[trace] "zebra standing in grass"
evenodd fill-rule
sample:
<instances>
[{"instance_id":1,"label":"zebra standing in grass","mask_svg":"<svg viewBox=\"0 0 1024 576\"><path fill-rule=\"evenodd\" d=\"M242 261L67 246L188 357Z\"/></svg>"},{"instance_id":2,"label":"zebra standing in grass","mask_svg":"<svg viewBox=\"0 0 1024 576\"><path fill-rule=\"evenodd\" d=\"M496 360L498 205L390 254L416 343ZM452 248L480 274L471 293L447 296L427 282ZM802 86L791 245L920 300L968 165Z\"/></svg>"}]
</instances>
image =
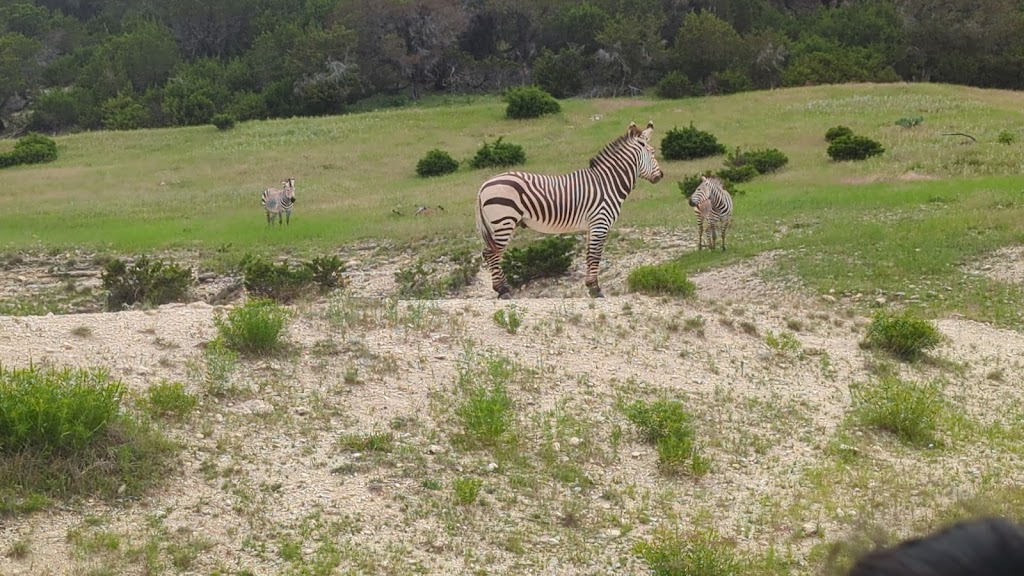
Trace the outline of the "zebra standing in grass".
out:
<instances>
[{"instance_id":1,"label":"zebra standing in grass","mask_svg":"<svg viewBox=\"0 0 1024 576\"><path fill-rule=\"evenodd\" d=\"M283 214L286 225L290 225L290 216L293 204L296 202L295 191L295 182L294 178L288 178L281 182L284 186L284 189L268 188L262 193L261 203L266 212L267 220L267 224L271 225L275 214L278 218L280 226Z\"/></svg>"},{"instance_id":2,"label":"zebra standing in grass","mask_svg":"<svg viewBox=\"0 0 1024 576\"><path fill-rule=\"evenodd\" d=\"M492 287L502 300L511 298L509 285L500 265L502 255L517 227L526 227L544 234L555 234L587 231L587 271L585 282L592 297L603 297L597 277L603 249L610 227L618 218L623 202L635 187L637 176L657 184L663 176L650 141L654 126L651 121L643 132L632 121L626 133L610 143L590 160L589 167L568 174L546 175L515 171L503 173L484 182L478 192L476 211L477 227L485 242L483 256L492 276Z\"/></svg>"},{"instance_id":3,"label":"zebra standing in grass","mask_svg":"<svg viewBox=\"0 0 1024 576\"><path fill-rule=\"evenodd\" d=\"M704 247L705 223L707 224L707 232L711 237L710 249L714 250L716 243L716 231L720 232L722 241L722 250L726 251L726 231L730 225L733 209L733 204L731 196L725 189L721 180L715 177L702 176L701 182L689 199L689 205L693 207L698 223L698 250Z\"/></svg>"}]
</instances>

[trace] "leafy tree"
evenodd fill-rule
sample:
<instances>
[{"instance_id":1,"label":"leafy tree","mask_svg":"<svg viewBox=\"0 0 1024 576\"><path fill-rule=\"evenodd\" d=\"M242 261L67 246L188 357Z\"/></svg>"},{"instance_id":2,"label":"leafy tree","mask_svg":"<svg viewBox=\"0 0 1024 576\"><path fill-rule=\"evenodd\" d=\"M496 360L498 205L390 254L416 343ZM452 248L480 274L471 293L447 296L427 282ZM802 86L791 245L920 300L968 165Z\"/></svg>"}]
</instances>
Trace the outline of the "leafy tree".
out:
<instances>
[{"instance_id":1,"label":"leafy tree","mask_svg":"<svg viewBox=\"0 0 1024 576\"><path fill-rule=\"evenodd\" d=\"M16 32L0 35L0 82L0 110L3 110L5 106L12 97L23 92L33 86L39 77L40 70L36 57L42 46L39 41Z\"/></svg>"},{"instance_id":2,"label":"leafy tree","mask_svg":"<svg viewBox=\"0 0 1024 576\"><path fill-rule=\"evenodd\" d=\"M678 67L692 79L702 80L717 72L723 71L734 65L741 57L742 46L739 35L732 26L711 12L701 11L688 14L677 34L673 50Z\"/></svg>"}]
</instances>

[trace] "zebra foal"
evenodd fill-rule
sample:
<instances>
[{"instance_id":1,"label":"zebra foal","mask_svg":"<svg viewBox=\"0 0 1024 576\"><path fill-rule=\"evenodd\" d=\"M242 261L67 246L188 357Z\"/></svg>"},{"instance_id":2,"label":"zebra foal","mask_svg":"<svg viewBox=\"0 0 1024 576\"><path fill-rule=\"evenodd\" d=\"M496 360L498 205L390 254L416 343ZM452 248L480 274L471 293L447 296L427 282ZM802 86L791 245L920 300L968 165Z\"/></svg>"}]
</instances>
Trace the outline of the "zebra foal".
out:
<instances>
[{"instance_id":1,"label":"zebra foal","mask_svg":"<svg viewBox=\"0 0 1024 576\"><path fill-rule=\"evenodd\" d=\"M277 216L280 226L282 222L282 214L284 217L285 223L290 225L290 217L293 205L296 201L295 192L295 182L294 178L288 178L282 181L284 189L268 188L263 191L261 199L261 203L266 212L267 222L268 226L271 225L275 215Z\"/></svg>"},{"instance_id":2,"label":"zebra foal","mask_svg":"<svg viewBox=\"0 0 1024 576\"><path fill-rule=\"evenodd\" d=\"M714 250L716 243L716 232L721 232L722 250L726 251L726 231L731 223L733 208L732 198L724 186L721 180L715 177L702 176L701 182L689 199L689 205L693 207L698 223L698 250L704 247L704 239L706 232L711 236L710 250ZM707 231L705 231L705 223L707 227Z\"/></svg>"},{"instance_id":3,"label":"zebra foal","mask_svg":"<svg viewBox=\"0 0 1024 576\"><path fill-rule=\"evenodd\" d=\"M587 271L585 283L592 297L604 297L598 282L598 270L609 229L619 216L623 202L634 188L638 177L657 183L664 177L650 141L654 126L651 121L642 132L632 121L626 133L608 144L590 160L588 167L563 175L547 175L516 171L502 173L484 182L479 189L476 206L477 227L485 243L483 257L490 271L493 288L501 299L509 299L511 289L500 267L502 255L517 227L525 227L544 234L557 234L585 231L587 236Z\"/></svg>"}]
</instances>

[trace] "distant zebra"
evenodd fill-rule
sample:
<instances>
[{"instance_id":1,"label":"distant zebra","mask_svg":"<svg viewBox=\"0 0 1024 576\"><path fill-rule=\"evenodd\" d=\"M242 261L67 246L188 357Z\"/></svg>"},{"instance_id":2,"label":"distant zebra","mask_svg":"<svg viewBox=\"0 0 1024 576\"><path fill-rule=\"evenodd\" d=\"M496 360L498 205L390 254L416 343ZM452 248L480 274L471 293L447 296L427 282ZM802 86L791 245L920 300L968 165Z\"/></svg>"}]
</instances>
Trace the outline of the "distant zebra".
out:
<instances>
[{"instance_id":1,"label":"distant zebra","mask_svg":"<svg viewBox=\"0 0 1024 576\"><path fill-rule=\"evenodd\" d=\"M293 204L296 202L295 191L295 182L294 178L288 178L282 182L284 189L270 188L266 189L262 194L261 203L266 212L267 220L267 224L271 225L275 214L278 218L280 226L281 224L283 215L286 224L290 224L290 216Z\"/></svg>"},{"instance_id":2,"label":"distant zebra","mask_svg":"<svg viewBox=\"0 0 1024 576\"><path fill-rule=\"evenodd\" d=\"M651 121L643 132L631 121L626 133L609 144L589 161L589 167L561 175L545 175L516 171L503 173L484 182L479 189L476 210L477 227L485 243L483 256L492 276L492 287L503 300L511 298L509 285L500 265L502 255L517 227L526 227L544 234L556 234L587 231L587 271L585 283L592 297L604 297L598 282L598 270L609 229L619 216L623 202L635 187L637 176L656 184L664 177L650 141L654 126Z\"/></svg>"},{"instance_id":3,"label":"distant zebra","mask_svg":"<svg viewBox=\"0 0 1024 576\"><path fill-rule=\"evenodd\" d=\"M689 205L693 207L698 223L698 250L704 247L705 225L706 221L711 240L710 249L714 250L716 243L716 231L721 232L722 250L726 251L726 232L730 224L733 210L733 204L731 196L725 189L721 180L715 177L709 178L703 175L701 182L689 199Z\"/></svg>"}]
</instances>

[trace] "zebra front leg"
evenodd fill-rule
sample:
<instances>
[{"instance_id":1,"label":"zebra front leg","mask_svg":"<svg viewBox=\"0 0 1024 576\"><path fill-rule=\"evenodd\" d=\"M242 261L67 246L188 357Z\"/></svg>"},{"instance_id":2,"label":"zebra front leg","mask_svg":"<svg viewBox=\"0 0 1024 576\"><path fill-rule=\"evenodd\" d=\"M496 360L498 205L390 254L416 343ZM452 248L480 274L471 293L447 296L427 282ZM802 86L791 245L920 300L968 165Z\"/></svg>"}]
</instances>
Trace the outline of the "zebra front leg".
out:
<instances>
[{"instance_id":1,"label":"zebra front leg","mask_svg":"<svg viewBox=\"0 0 1024 576\"><path fill-rule=\"evenodd\" d=\"M585 279L585 283L591 297L600 298L604 297L603 292L599 286L598 273L603 251L603 247L607 237L607 231L603 230L592 230L588 232L587 261L587 273Z\"/></svg>"},{"instance_id":2,"label":"zebra front leg","mask_svg":"<svg viewBox=\"0 0 1024 576\"><path fill-rule=\"evenodd\" d=\"M722 247L722 251L726 251L726 234L727 226L723 226L721 231Z\"/></svg>"},{"instance_id":3,"label":"zebra front leg","mask_svg":"<svg viewBox=\"0 0 1024 576\"><path fill-rule=\"evenodd\" d=\"M482 255L492 277L492 287L498 294L499 299L511 299L511 288L500 266L503 249L496 251L488 247L483 251Z\"/></svg>"},{"instance_id":4,"label":"zebra front leg","mask_svg":"<svg viewBox=\"0 0 1024 576\"><path fill-rule=\"evenodd\" d=\"M698 252L703 248L704 234L704 227L703 222L698 222Z\"/></svg>"}]
</instances>

